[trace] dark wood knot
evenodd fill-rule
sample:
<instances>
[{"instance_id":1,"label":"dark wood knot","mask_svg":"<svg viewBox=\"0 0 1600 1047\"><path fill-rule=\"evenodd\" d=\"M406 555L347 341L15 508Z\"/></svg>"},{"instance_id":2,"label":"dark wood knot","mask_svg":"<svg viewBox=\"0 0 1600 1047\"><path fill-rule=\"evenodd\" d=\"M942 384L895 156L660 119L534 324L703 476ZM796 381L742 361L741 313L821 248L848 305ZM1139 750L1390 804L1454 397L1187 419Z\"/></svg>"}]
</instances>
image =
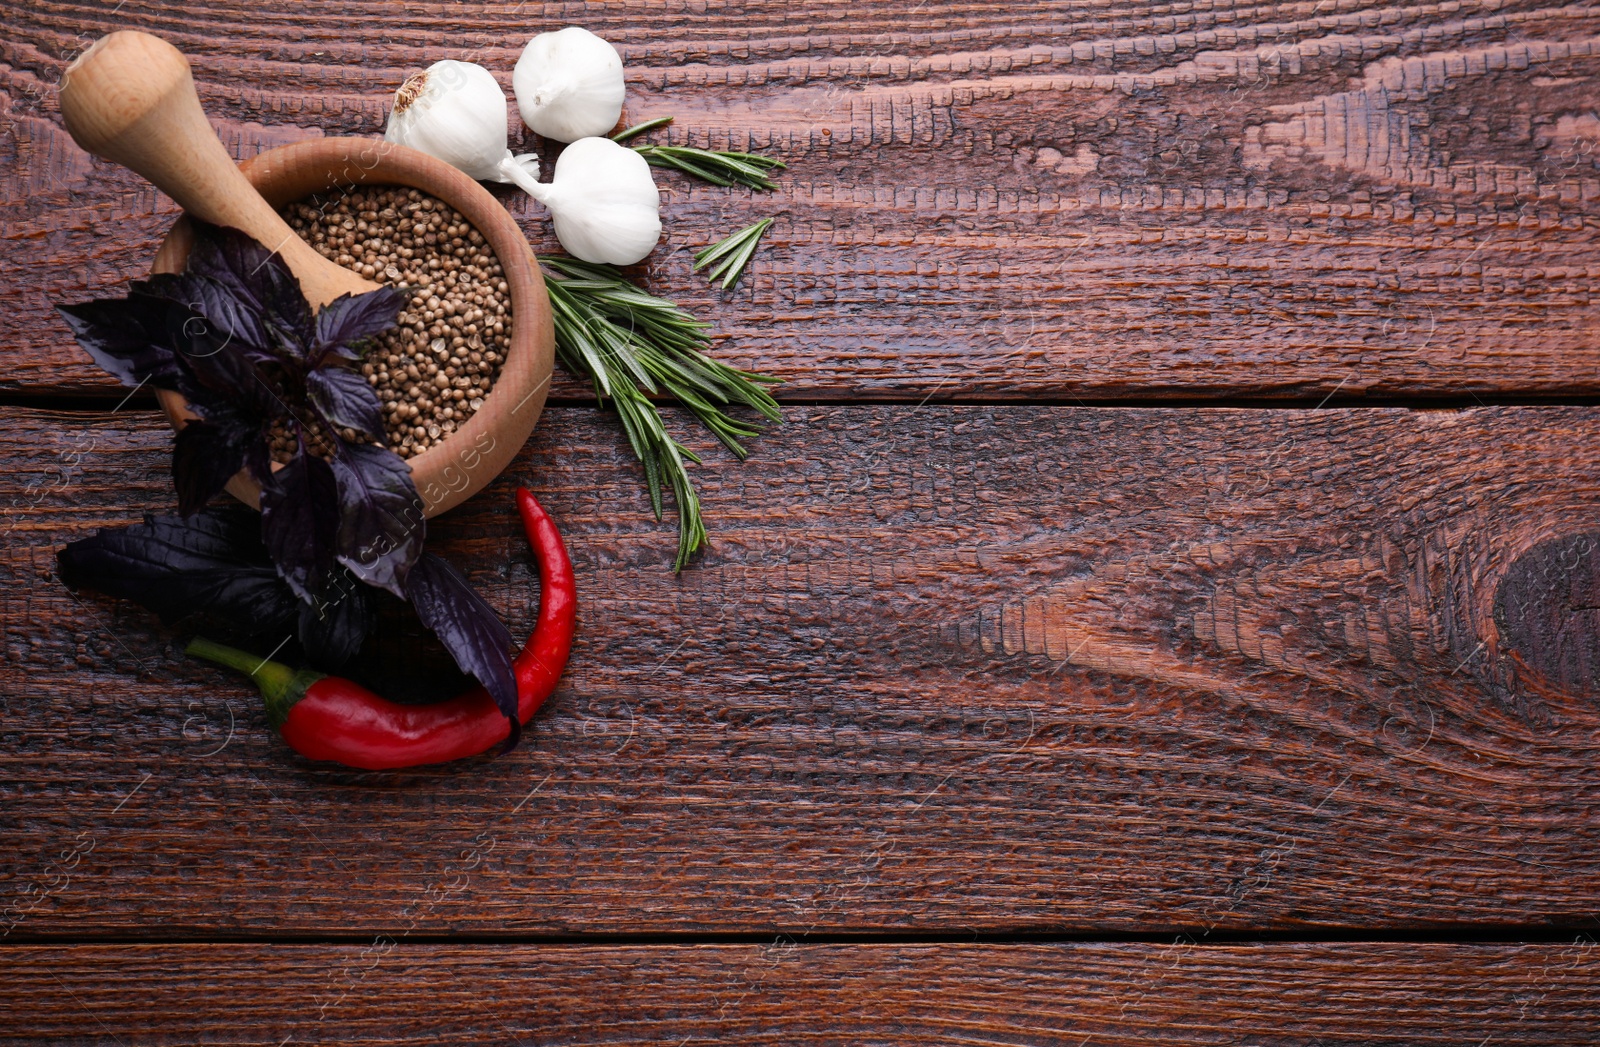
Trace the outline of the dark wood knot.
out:
<instances>
[{"instance_id":1,"label":"dark wood knot","mask_svg":"<svg viewBox=\"0 0 1600 1047\"><path fill-rule=\"evenodd\" d=\"M1495 614L1505 646L1526 665L1566 693L1600 692L1600 533L1587 532L1546 540L1516 559L1496 590Z\"/></svg>"}]
</instances>

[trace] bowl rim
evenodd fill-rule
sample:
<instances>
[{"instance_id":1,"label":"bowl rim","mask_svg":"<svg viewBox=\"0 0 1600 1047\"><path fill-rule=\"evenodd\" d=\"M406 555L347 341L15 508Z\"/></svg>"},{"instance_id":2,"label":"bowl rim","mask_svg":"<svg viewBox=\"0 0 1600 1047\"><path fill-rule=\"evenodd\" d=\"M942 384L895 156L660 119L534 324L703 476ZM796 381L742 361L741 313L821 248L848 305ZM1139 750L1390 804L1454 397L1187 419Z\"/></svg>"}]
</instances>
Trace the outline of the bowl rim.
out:
<instances>
[{"instance_id":1,"label":"bowl rim","mask_svg":"<svg viewBox=\"0 0 1600 1047\"><path fill-rule=\"evenodd\" d=\"M267 150L239 164L242 172L273 207L317 193L373 185L397 185L425 192L454 207L482 234L501 265L511 303L512 337L501 372L481 407L458 431L407 461L422 500L424 518L443 514L484 488L507 467L533 431L544 406L554 365L554 338L551 310L542 275L524 234L506 207L478 182L447 163L412 148L372 138L312 138ZM193 238L186 216L180 216L158 247L150 272L180 272ZM199 417L178 392L160 389L156 396L175 430ZM231 495L259 509L260 487L243 469L226 486Z\"/></svg>"}]
</instances>

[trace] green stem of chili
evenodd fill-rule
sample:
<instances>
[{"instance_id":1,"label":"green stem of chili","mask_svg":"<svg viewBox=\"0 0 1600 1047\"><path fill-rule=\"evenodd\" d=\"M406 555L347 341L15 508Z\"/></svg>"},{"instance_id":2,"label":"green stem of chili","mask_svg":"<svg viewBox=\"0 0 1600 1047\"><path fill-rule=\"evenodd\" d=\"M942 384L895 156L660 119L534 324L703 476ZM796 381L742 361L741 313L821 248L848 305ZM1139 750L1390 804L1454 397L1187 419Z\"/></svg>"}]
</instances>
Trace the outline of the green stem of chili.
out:
<instances>
[{"instance_id":1,"label":"green stem of chili","mask_svg":"<svg viewBox=\"0 0 1600 1047\"><path fill-rule=\"evenodd\" d=\"M309 687L325 675L309 670L296 670L287 665L200 637L195 637L185 647L186 653L248 674L257 684L263 695L269 720L276 727L281 727L293 705Z\"/></svg>"}]
</instances>

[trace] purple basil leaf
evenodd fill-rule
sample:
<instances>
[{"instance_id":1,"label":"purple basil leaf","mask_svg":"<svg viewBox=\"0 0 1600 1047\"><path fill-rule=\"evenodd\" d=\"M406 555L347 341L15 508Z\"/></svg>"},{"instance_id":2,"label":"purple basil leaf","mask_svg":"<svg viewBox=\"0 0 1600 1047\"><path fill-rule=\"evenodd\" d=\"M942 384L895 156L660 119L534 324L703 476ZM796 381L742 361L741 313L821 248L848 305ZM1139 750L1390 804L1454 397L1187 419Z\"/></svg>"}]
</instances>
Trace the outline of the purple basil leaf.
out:
<instances>
[{"instance_id":1,"label":"purple basil leaf","mask_svg":"<svg viewBox=\"0 0 1600 1047\"><path fill-rule=\"evenodd\" d=\"M253 427L261 427L274 418L293 419L277 390L259 372L249 367L237 369L235 361L208 361L206 368L208 383L202 383L185 362L185 373L177 386L190 406L201 416L209 419L237 416ZM225 384L230 376L239 381L238 387Z\"/></svg>"},{"instance_id":2,"label":"purple basil leaf","mask_svg":"<svg viewBox=\"0 0 1600 1047\"><path fill-rule=\"evenodd\" d=\"M172 473L179 498L179 511L182 516L192 516L225 487L228 481L244 466L247 454L257 442L264 443L262 426L234 412L209 410L205 418L189 422L177 433L172 464Z\"/></svg>"},{"instance_id":3,"label":"purple basil leaf","mask_svg":"<svg viewBox=\"0 0 1600 1047\"><path fill-rule=\"evenodd\" d=\"M187 380L178 382L180 389L189 397L192 405L202 408L206 399L220 398L252 414L287 413L268 378L231 335L197 312L175 303L167 318L167 340L176 351L177 361Z\"/></svg>"},{"instance_id":4,"label":"purple basil leaf","mask_svg":"<svg viewBox=\"0 0 1600 1047\"><path fill-rule=\"evenodd\" d=\"M288 417L287 408L259 370L231 347L225 347L204 359L184 355L183 377L178 386L189 404L210 425L185 438L193 423L180 432L174 455L173 473L182 511L188 513L211 497L239 468L247 468L258 484L267 484L272 476L272 463L266 433L272 417ZM207 384L201 382L195 370L205 373Z\"/></svg>"},{"instance_id":5,"label":"purple basil leaf","mask_svg":"<svg viewBox=\"0 0 1600 1047\"><path fill-rule=\"evenodd\" d=\"M71 543L57 553L60 575L69 586L90 588L143 605L169 623L194 613L209 613L248 633L285 628L296 615L299 602L277 574L260 541L258 515L241 507L208 510L188 519L146 516L144 524L100 530L96 535Z\"/></svg>"},{"instance_id":6,"label":"purple basil leaf","mask_svg":"<svg viewBox=\"0 0 1600 1047\"><path fill-rule=\"evenodd\" d=\"M187 275L180 273L163 273L152 273L145 278L133 280L129 283L130 296L137 295L186 304L191 296L187 289Z\"/></svg>"},{"instance_id":7,"label":"purple basil leaf","mask_svg":"<svg viewBox=\"0 0 1600 1047\"><path fill-rule=\"evenodd\" d=\"M281 576L302 600L323 595L329 575L334 566L340 519L338 493L329 463L302 447L286 466L274 472L262 486L261 505L262 539Z\"/></svg>"},{"instance_id":8,"label":"purple basil leaf","mask_svg":"<svg viewBox=\"0 0 1600 1047\"><path fill-rule=\"evenodd\" d=\"M263 485L272 479L272 448L268 447L266 440L257 440L245 449L245 467L250 470L251 479Z\"/></svg>"},{"instance_id":9,"label":"purple basil leaf","mask_svg":"<svg viewBox=\"0 0 1600 1047\"><path fill-rule=\"evenodd\" d=\"M239 230L196 220L190 217L194 238L187 264L188 272L209 278L227 290L242 306L258 316L276 345L261 348L280 348L288 356L304 358L315 335L316 325L299 283L275 249L263 245Z\"/></svg>"},{"instance_id":10,"label":"purple basil leaf","mask_svg":"<svg viewBox=\"0 0 1600 1047\"><path fill-rule=\"evenodd\" d=\"M282 383L282 364L274 355L253 347L235 333L235 328L250 322L249 316L218 319L202 310L218 313L226 307L216 301L228 297L203 276L184 274L156 274L146 280L133 282L129 301L160 303L159 328L148 333L169 349L174 366L173 379L157 383L180 391L197 411L208 417L223 411L239 412L254 418L289 413L279 394Z\"/></svg>"},{"instance_id":11,"label":"purple basil leaf","mask_svg":"<svg viewBox=\"0 0 1600 1047\"><path fill-rule=\"evenodd\" d=\"M512 745L519 732L518 697L512 661L512 639L505 625L459 571L436 555L425 553L417 560L406 584L406 593L423 624L436 634L462 670L479 680L512 724Z\"/></svg>"},{"instance_id":12,"label":"purple basil leaf","mask_svg":"<svg viewBox=\"0 0 1600 1047\"><path fill-rule=\"evenodd\" d=\"M204 319L211 327L225 335L225 341L244 349L267 350L272 344L272 334L268 329L260 306L255 301L238 297L232 285L195 272L189 271L164 281L158 293L179 302ZM162 278L157 276L146 282L151 283Z\"/></svg>"},{"instance_id":13,"label":"purple basil leaf","mask_svg":"<svg viewBox=\"0 0 1600 1047\"><path fill-rule=\"evenodd\" d=\"M358 359L360 355L349 347L394 327L400 310L407 301L407 296L393 288L384 287L374 291L358 295L343 294L320 310L316 318L316 343L319 350L336 353L348 359Z\"/></svg>"},{"instance_id":14,"label":"purple basil leaf","mask_svg":"<svg viewBox=\"0 0 1600 1047\"><path fill-rule=\"evenodd\" d=\"M269 482L273 472L272 465L271 451L266 440L260 440L247 447L244 464L253 479L261 486Z\"/></svg>"},{"instance_id":15,"label":"purple basil leaf","mask_svg":"<svg viewBox=\"0 0 1600 1047\"><path fill-rule=\"evenodd\" d=\"M311 371L306 377L306 388L309 401L332 426L351 428L369 439L382 440L386 431L380 402L375 391L362 375L343 367L327 366Z\"/></svg>"},{"instance_id":16,"label":"purple basil leaf","mask_svg":"<svg viewBox=\"0 0 1600 1047\"><path fill-rule=\"evenodd\" d=\"M127 386L137 387L148 381L160 388L175 387L179 366L167 335L169 314L175 309L171 302L155 296L134 293L123 299L101 299L57 308L79 343L101 367Z\"/></svg>"},{"instance_id":17,"label":"purple basil leaf","mask_svg":"<svg viewBox=\"0 0 1600 1047\"><path fill-rule=\"evenodd\" d=\"M426 531L422 502L412 478L410 467L392 451L372 445L340 441L331 467L338 489L338 559L363 581L403 597L408 576L421 551Z\"/></svg>"},{"instance_id":18,"label":"purple basil leaf","mask_svg":"<svg viewBox=\"0 0 1600 1047\"><path fill-rule=\"evenodd\" d=\"M355 654L376 624L376 612L372 589L354 578L348 571L338 571L334 575L327 594L321 599L301 602L298 624L298 637L313 667L326 671L337 670Z\"/></svg>"}]
</instances>

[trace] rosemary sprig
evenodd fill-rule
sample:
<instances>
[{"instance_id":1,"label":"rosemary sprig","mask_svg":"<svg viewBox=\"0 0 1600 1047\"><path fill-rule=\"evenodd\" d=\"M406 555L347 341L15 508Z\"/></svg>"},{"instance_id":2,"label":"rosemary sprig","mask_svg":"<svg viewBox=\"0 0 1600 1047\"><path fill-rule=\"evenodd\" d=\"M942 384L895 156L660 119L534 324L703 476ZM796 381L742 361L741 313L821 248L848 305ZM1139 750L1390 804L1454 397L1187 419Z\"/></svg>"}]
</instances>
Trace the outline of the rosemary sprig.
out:
<instances>
[{"instance_id":1,"label":"rosemary sprig","mask_svg":"<svg viewBox=\"0 0 1600 1047\"><path fill-rule=\"evenodd\" d=\"M663 146L646 144L633 147L652 166L676 170L716 185L728 187L739 185L762 191L773 191L777 188L767 175L769 171L786 168L786 164L779 159L751 153L728 151L713 151L681 146ZM672 117L660 117L631 127L613 136L613 141L622 142L672 123Z\"/></svg>"},{"instance_id":2,"label":"rosemary sprig","mask_svg":"<svg viewBox=\"0 0 1600 1047\"><path fill-rule=\"evenodd\" d=\"M656 146L647 144L634 148L653 166L677 170L715 185L729 187L740 185L759 191L773 191L778 187L764 174L767 170L785 168L783 161L755 154L720 151L709 151L691 147Z\"/></svg>"},{"instance_id":3,"label":"rosemary sprig","mask_svg":"<svg viewBox=\"0 0 1600 1047\"><path fill-rule=\"evenodd\" d=\"M721 241L698 252L694 257L693 271L697 271L706 266L713 266L708 278L714 282L720 278L725 291L737 283L766 230L774 221L769 217L736 232Z\"/></svg>"},{"instance_id":4,"label":"rosemary sprig","mask_svg":"<svg viewBox=\"0 0 1600 1047\"><path fill-rule=\"evenodd\" d=\"M727 407L748 406L772 422L781 422L780 408L764 387L780 379L730 367L706 356L709 326L669 301L653 296L627 281L615 268L563 257L541 256L553 316L558 358L569 371L590 381L599 400L615 406L633 451L644 466L654 515L662 518L662 483L670 484L679 510L679 544L674 569L679 571L707 538L699 501L685 464L701 459L670 436L651 394L669 393L691 411L741 461L748 454L738 440L759 434L758 425L727 414Z\"/></svg>"}]
</instances>

